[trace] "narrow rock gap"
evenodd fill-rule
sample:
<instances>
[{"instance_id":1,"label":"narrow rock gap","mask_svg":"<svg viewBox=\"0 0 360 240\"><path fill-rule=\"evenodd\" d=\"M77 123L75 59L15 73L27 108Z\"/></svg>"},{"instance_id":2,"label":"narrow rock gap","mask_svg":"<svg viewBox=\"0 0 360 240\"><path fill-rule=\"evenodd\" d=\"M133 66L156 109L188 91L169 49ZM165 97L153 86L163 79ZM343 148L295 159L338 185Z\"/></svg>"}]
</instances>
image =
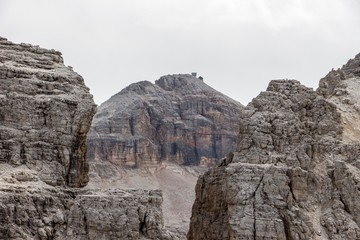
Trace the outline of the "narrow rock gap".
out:
<instances>
[{"instance_id":1,"label":"narrow rock gap","mask_svg":"<svg viewBox=\"0 0 360 240\"><path fill-rule=\"evenodd\" d=\"M145 236L146 234L146 230L145 232L146 226L146 221L147 215L148 214L144 213L144 217L142 218L141 219L139 215L139 222L140 220L139 227L139 232L143 235ZM140 216L139 210L141 209L138 209L138 213Z\"/></svg>"},{"instance_id":2,"label":"narrow rock gap","mask_svg":"<svg viewBox=\"0 0 360 240\"><path fill-rule=\"evenodd\" d=\"M344 209L348 214L352 215L350 210L348 206L343 199L341 193L339 195L339 200L343 203L344 207Z\"/></svg>"},{"instance_id":3,"label":"narrow rock gap","mask_svg":"<svg viewBox=\"0 0 360 240\"><path fill-rule=\"evenodd\" d=\"M86 214L83 210L84 218L83 216L83 221L85 226L85 230L87 237L89 234L89 229L87 219Z\"/></svg>"},{"instance_id":4,"label":"narrow rock gap","mask_svg":"<svg viewBox=\"0 0 360 240\"><path fill-rule=\"evenodd\" d=\"M200 161L200 159L197 146L197 138L195 134L193 135L194 147L195 163L199 163Z\"/></svg>"},{"instance_id":5,"label":"narrow rock gap","mask_svg":"<svg viewBox=\"0 0 360 240\"><path fill-rule=\"evenodd\" d=\"M295 201L296 200L292 187L292 179L290 177L290 172L289 174L290 169L288 169L286 175L287 173L287 177L288 177L290 181L288 183L289 191L289 195L290 193L292 197Z\"/></svg>"},{"instance_id":6,"label":"narrow rock gap","mask_svg":"<svg viewBox=\"0 0 360 240\"><path fill-rule=\"evenodd\" d=\"M254 240L256 240L256 234L257 236L256 227L256 194L260 186L261 185L264 178L264 175L262 175L258 185L257 186L254 192L253 197L253 228Z\"/></svg>"},{"instance_id":7,"label":"narrow rock gap","mask_svg":"<svg viewBox=\"0 0 360 240\"><path fill-rule=\"evenodd\" d=\"M332 170L330 174L329 175L330 178L332 182L332 185L339 189L340 189L342 188L337 186L339 185L335 182L337 182L335 178L335 170ZM351 215L350 209L348 207L343 198L341 193L339 192L338 191L339 200L343 203L344 207L344 210Z\"/></svg>"},{"instance_id":8,"label":"narrow rock gap","mask_svg":"<svg viewBox=\"0 0 360 240\"><path fill-rule=\"evenodd\" d=\"M129 120L129 124L131 136L132 135L133 137L135 132L134 127L134 118L132 115Z\"/></svg>"},{"instance_id":9,"label":"narrow rock gap","mask_svg":"<svg viewBox=\"0 0 360 240\"><path fill-rule=\"evenodd\" d=\"M288 222L284 216L282 216L283 215L285 214L281 214L285 235L287 240L293 240L292 236L291 235L291 229L289 227L290 225L289 220Z\"/></svg>"}]
</instances>

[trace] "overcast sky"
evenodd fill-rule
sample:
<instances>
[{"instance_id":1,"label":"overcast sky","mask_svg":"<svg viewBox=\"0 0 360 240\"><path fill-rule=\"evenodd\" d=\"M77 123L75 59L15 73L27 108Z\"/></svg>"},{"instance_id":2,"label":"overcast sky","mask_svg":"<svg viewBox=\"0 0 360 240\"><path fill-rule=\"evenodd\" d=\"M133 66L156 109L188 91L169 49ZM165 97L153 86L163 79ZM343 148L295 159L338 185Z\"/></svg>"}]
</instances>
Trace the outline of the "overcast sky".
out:
<instances>
[{"instance_id":1,"label":"overcast sky","mask_svg":"<svg viewBox=\"0 0 360 240\"><path fill-rule=\"evenodd\" d=\"M360 0L354 0L50 0L0 0L0 35L16 43L23 42L61 51L65 60L65 64L71 66L84 77L86 83L94 97L95 103L100 104L131 83L143 80L148 80L153 82L161 76L167 74L196 72L203 77L206 83L245 105L261 91L265 90L270 80L284 78L300 80L305 85L316 88L320 78L326 75L331 69L340 67L360 52Z\"/></svg>"}]
</instances>

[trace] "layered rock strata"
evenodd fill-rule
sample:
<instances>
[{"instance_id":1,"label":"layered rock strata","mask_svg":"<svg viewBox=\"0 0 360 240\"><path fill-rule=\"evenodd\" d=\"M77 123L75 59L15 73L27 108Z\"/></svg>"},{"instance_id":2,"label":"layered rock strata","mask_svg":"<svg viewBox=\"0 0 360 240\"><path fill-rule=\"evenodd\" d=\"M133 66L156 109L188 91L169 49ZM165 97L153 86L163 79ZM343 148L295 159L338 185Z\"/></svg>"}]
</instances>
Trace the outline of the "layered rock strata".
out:
<instances>
[{"instance_id":1,"label":"layered rock strata","mask_svg":"<svg viewBox=\"0 0 360 240\"><path fill-rule=\"evenodd\" d=\"M129 167L151 166L164 162L171 162L183 165L211 165L227 153L235 149L236 132L238 127L236 121L238 113L242 105L220 93L205 84L203 80L187 74L169 75L162 77L153 84L147 81L132 84L102 104L94 118L88 137L89 150L87 155L89 160L107 161L120 166Z\"/></svg>"},{"instance_id":2,"label":"layered rock strata","mask_svg":"<svg viewBox=\"0 0 360 240\"><path fill-rule=\"evenodd\" d=\"M73 187L83 187L88 181L88 164L86 160L86 136L95 111L95 105L82 77L63 64L61 53L26 44L15 44L0 37L0 239L140 239L178 239L178 232L172 233L164 230L162 212L162 192L157 190L81 189Z\"/></svg>"},{"instance_id":3,"label":"layered rock strata","mask_svg":"<svg viewBox=\"0 0 360 240\"><path fill-rule=\"evenodd\" d=\"M162 202L161 191L129 190L78 190L70 189L66 190L55 188L20 188L6 187L2 186L0 198L0 239L76 239L80 240L84 239L140 239L141 237L145 239L172 239L170 234L167 234L163 229L161 206Z\"/></svg>"},{"instance_id":4,"label":"layered rock strata","mask_svg":"<svg viewBox=\"0 0 360 240\"><path fill-rule=\"evenodd\" d=\"M72 187L84 186L88 181L88 165L85 160L86 148L86 136L91 124L92 117L95 113L95 105L82 77L64 65L60 52L26 44L15 44L0 37L0 120L1 124L0 131L0 164L6 164L16 167L24 166L37 172L37 176L43 181L51 185L66 185Z\"/></svg>"},{"instance_id":5,"label":"layered rock strata","mask_svg":"<svg viewBox=\"0 0 360 240\"><path fill-rule=\"evenodd\" d=\"M271 82L265 92L260 93L240 114L240 128L236 152L218 167L211 170L199 178L196 188L196 198L193 208L188 239L340 239L360 239L360 209L358 201L360 195L359 186L360 172L358 126L355 118L359 117L357 93L360 89L358 71L360 65L359 54L341 69L330 73L327 77L321 80L319 90L315 91L302 85L297 81L276 80Z\"/></svg>"}]
</instances>

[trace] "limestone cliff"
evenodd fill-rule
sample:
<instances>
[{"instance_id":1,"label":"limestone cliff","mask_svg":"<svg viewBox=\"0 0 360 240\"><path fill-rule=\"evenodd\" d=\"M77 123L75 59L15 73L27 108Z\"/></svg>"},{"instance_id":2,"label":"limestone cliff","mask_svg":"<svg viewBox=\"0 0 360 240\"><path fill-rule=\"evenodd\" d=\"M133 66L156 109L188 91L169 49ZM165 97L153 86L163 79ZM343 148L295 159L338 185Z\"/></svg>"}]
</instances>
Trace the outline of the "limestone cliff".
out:
<instances>
[{"instance_id":1,"label":"limestone cliff","mask_svg":"<svg viewBox=\"0 0 360 240\"><path fill-rule=\"evenodd\" d=\"M360 239L360 206L358 200L360 196L359 185L360 174L359 143L357 124L359 100L358 95L360 78L359 73L360 63L359 55L337 71L333 71L320 82L320 87L316 92L302 85L298 81L276 80L271 82L265 92L260 93L240 114L240 128L236 152L218 167L211 170L199 178L196 188L196 198L193 208L188 239L339 239Z\"/></svg>"},{"instance_id":2,"label":"limestone cliff","mask_svg":"<svg viewBox=\"0 0 360 240\"><path fill-rule=\"evenodd\" d=\"M224 157L226 153L235 149L236 134L238 126L236 121L238 113L242 105L211 88L200 79L186 74L170 75L162 77L153 84L145 81L132 84L111 98L100 106L94 118L88 137L89 150L87 155L89 160L107 161L117 165L130 167L149 166L163 162L172 162L182 165L209 165Z\"/></svg>"},{"instance_id":3,"label":"limestone cliff","mask_svg":"<svg viewBox=\"0 0 360 240\"><path fill-rule=\"evenodd\" d=\"M35 171L40 179L50 185L67 185L73 187L84 186L88 181L88 165L85 160L86 148L86 135L90 127L92 117L95 113L95 105L82 77L63 64L63 60L60 53L54 50L48 50L35 46L24 44L15 44L0 37L0 120L1 124L0 131L0 165L7 164L17 168L22 166Z\"/></svg>"},{"instance_id":4,"label":"limestone cliff","mask_svg":"<svg viewBox=\"0 0 360 240\"><path fill-rule=\"evenodd\" d=\"M84 189L72 188L84 186L88 181L88 164L85 158L86 150L86 138L95 110L95 105L82 77L63 64L61 53L26 44L15 44L0 37L0 239L101 239L178 239L177 235L164 230L162 211L162 193L157 190Z\"/></svg>"}]
</instances>

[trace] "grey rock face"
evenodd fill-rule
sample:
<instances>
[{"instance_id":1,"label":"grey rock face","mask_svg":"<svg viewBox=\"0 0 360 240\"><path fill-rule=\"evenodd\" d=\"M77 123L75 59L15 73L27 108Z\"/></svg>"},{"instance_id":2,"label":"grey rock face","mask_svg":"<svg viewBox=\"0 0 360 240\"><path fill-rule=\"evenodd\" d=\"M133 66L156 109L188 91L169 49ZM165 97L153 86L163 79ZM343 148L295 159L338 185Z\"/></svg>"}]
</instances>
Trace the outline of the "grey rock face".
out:
<instances>
[{"instance_id":1,"label":"grey rock face","mask_svg":"<svg viewBox=\"0 0 360 240\"><path fill-rule=\"evenodd\" d=\"M162 198L160 191L131 190L62 190L54 188L21 188L11 189L2 187L0 198L0 239L76 239L80 240L84 239L138 239L142 237L145 239L166 239L172 235L163 232L162 214L161 210Z\"/></svg>"},{"instance_id":2,"label":"grey rock face","mask_svg":"<svg viewBox=\"0 0 360 240\"><path fill-rule=\"evenodd\" d=\"M354 74L350 77L350 72L331 72L321 83L317 92L303 86L297 81L276 80L271 82L266 92L261 93L240 113L240 128L237 149L231 161L225 161L220 167L212 169L199 178L196 188L196 198L193 208L188 239L360 239L359 205L358 200L360 192L357 186L360 175L358 160L359 139L352 137L349 142L350 127L346 120L354 116L359 117L359 112L356 112L357 100L354 93L360 79L355 77L357 67L352 66L354 61L350 61ZM344 95L335 95L339 89L345 90L348 101L344 101ZM350 69L347 64L342 69Z\"/></svg>"},{"instance_id":3,"label":"grey rock face","mask_svg":"<svg viewBox=\"0 0 360 240\"><path fill-rule=\"evenodd\" d=\"M360 77L360 53L356 55L355 58L351 59L343 66L341 70L349 77Z\"/></svg>"},{"instance_id":4,"label":"grey rock face","mask_svg":"<svg viewBox=\"0 0 360 240\"><path fill-rule=\"evenodd\" d=\"M319 87L317 90L317 92L327 98L329 98L332 96L340 96L345 95L348 93L346 89L347 84L345 80L360 77L360 53L353 58L349 60L341 69L335 70L330 71L325 77L320 80Z\"/></svg>"},{"instance_id":5,"label":"grey rock face","mask_svg":"<svg viewBox=\"0 0 360 240\"><path fill-rule=\"evenodd\" d=\"M0 137L0 164L8 164L14 167L24 166L37 172L39 178L46 183L54 186L59 185L67 185L71 187L77 187L84 186L88 181L87 175L88 165L85 160L86 148L86 135L90 127L92 117L95 113L95 105L82 77L63 64L63 60L60 53L54 50L48 50L25 44L14 44L1 37L0 42Z\"/></svg>"},{"instance_id":6,"label":"grey rock face","mask_svg":"<svg viewBox=\"0 0 360 240\"><path fill-rule=\"evenodd\" d=\"M225 156L226 153L235 149L236 132L238 127L236 121L238 113L242 105L218 92L207 85L201 80L189 75L170 75L162 77L154 84L144 81L130 85L100 106L98 112L95 116L88 137L89 150L88 155L88 160L96 160L109 161L117 165L130 167L149 166L167 161L187 165L208 165Z\"/></svg>"}]
</instances>

